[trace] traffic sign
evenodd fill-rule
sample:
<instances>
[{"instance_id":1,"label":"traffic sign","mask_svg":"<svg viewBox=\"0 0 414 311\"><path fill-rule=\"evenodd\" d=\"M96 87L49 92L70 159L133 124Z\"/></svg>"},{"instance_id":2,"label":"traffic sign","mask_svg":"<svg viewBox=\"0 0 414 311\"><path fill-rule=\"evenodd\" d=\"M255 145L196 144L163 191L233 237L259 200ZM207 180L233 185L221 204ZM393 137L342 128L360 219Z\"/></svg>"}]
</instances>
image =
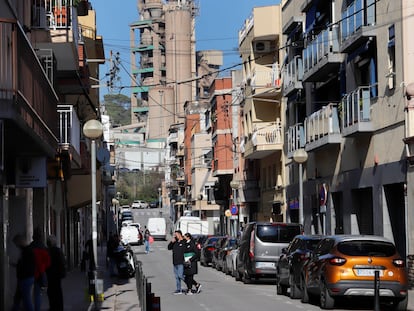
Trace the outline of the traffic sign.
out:
<instances>
[{"instance_id":1,"label":"traffic sign","mask_svg":"<svg viewBox=\"0 0 414 311\"><path fill-rule=\"evenodd\" d=\"M231 215L237 215L238 213L238 207L236 205L232 205L230 211L231 211Z\"/></svg>"}]
</instances>

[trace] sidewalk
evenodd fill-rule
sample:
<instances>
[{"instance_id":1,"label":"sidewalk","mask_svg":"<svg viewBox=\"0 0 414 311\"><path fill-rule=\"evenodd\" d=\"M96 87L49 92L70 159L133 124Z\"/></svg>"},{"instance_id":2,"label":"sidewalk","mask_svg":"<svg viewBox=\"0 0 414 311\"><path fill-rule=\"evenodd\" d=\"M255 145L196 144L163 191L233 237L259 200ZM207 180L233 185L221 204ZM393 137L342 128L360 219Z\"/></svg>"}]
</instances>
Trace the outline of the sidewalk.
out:
<instances>
[{"instance_id":1,"label":"sidewalk","mask_svg":"<svg viewBox=\"0 0 414 311\"><path fill-rule=\"evenodd\" d=\"M62 280L62 285L64 297L64 307L65 311L84 311L101 309L111 311L135 310L140 311L141 309L137 294L135 278L127 279L123 279L115 277L110 277L106 267L106 250L105 246L98 246L98 279L103 279L104 297L104 301L97 304L98 308L95 308L94 303L89 301L89 296L87 295L88 285L87 272L83 272L78 268L68 272L66 277ZM42 311L49 310L47 294L44 292L42 303Z\"/></svg>"}]
</instances>

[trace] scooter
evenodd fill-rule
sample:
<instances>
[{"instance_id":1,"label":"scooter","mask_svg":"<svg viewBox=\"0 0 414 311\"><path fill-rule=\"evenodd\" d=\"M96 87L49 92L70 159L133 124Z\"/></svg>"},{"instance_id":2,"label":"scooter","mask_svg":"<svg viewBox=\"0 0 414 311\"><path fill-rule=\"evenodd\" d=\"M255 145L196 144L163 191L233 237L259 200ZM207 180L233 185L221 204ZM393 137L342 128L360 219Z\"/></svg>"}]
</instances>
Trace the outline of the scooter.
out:
<instances>
[{"instance_id":1,"label":"scooter","mask_svg":"<svg viewBox=\"0 0 414 311\"><path fill-rule=\"evenodd\" d=\"M116 260L116 265L118 272L119 277L128 278L133 277L135 273L135 265L134 261L133 252L129 246L129 245L123 246L125 245L119 245L114 251L114 256Z\"/></svg>"}]
</instances>

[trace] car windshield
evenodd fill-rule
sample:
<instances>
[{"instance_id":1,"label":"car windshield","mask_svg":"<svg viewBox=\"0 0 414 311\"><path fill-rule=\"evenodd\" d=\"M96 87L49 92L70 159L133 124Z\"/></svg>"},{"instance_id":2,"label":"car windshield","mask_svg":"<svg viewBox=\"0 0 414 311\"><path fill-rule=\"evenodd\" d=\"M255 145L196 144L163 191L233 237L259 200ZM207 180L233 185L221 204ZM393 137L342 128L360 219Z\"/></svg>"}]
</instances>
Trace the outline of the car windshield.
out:
<instances>
[{"instance_id":1,"label":"car windshield","mask_svg":"<svg viewBox=\"0 0 414 311\"><path fill-rule=\"evenodd\" d=\"M352 256L369 256L386 257L393 256L396 252L396 248L392 243L381 241L362 241L359 240L355 241L346 241L338 244L338 251L344 254Z\"/></svg>"},{"instance_id":2,"label":"car windshield","mask_svg":"<svg viewBox=\"0 0 414 311\"><path fill-rule=\"evenodd\" d=\"M282 242L289 243L297 235L301 233L300 226L294 226L275 224L268 224L264 225L257 225L257 236L261 241L265 242L276 243Z\"/></svg>"}]
</instances>

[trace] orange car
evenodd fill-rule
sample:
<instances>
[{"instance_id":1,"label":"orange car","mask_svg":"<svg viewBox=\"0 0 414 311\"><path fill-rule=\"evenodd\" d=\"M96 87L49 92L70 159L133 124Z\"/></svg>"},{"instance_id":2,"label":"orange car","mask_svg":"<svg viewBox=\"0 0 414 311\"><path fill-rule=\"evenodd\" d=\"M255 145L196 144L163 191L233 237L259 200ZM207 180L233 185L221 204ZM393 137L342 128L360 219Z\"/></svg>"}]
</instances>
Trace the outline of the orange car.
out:
<instances>
[{"instance_id":1,"label":"orange car","mask_svg":"<svg viewBox=\"0 0 414 311\"><path fill-rule=\"evenodd\" d=\"M390 303L393 310L406 310L408 301L408 276L405 261L398 253L394 244L386 238L378 236L344 235L326 236L317 246L311 257L305 266L303 278L304 282L304 287L302 301L308 303L310 296L319 296L321 308L330 309L334 307L335 299L339 297L374 297L375 292L374 288L375 271L379 271L380 285L379 289L380 301Z\"/></svg>"}]
</instances>

